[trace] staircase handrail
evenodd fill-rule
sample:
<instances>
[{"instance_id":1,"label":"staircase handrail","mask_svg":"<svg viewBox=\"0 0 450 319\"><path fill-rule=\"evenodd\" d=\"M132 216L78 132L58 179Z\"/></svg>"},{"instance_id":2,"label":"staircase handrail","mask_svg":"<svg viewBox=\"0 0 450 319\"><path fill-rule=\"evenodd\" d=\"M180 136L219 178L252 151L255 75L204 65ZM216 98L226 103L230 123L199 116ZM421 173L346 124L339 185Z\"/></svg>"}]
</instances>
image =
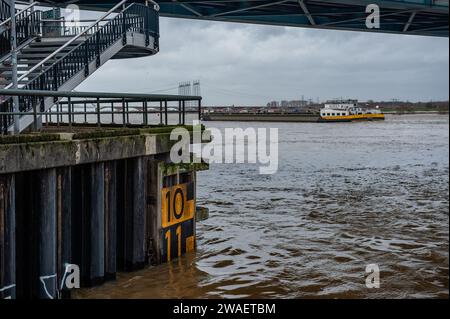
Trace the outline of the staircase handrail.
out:
<instances>
[{"instance_id":1,"label":"staircase handrail","mask_svg":"<svg viewBox=\"0 0 450 319\"><path fill-rule=\"evenodd\" d=\"M47 62L56 56L76 41L86 34L92 29L98 25L107 17L114 12L129 0L123 0L120 2L106 13L99 18L85 30L68 41L58 49L51 54L29 70L27 72L20 76L18 80L19 82L25 78L26 78L32 73L43 66ZM5 88L7 89L12 88L12 83Z\"/></svg>"},{"instance_id":2,"label":"staircase handrail","mask_svg":"<svg viewBox=\"0 0 450 319\"><path fill-rule=\"evenodd\" d=\"M138 32L145 33L148 39L149 35L155 36L155 42L159 36L159 28L157 18L153 26L151 18L158 17L157 10L153 9L156 13L150 16L147 11L141 11L143 7L149 9L149 7L140 4L132 3L124 9L108 23L102 26L93 34L89 34L87 38L67 53L60 57L53 63L49 65L37 75L29 80L29 82L21 89L30 90L45 90L49 91L56 90L72 76L81 70L82 66L87 67L87 63L91 63L93 58L98 57L106 48L110 46L112 41L116 41L131 29L137 28ZM20 97L20 111L27 111L33 107L32 104L38 101L25 97ZM13 118L5 115L1 120L2 124L2 129L5 131L13 122ZM11 98L0 102L0 107L5 110L12 108ZM118 33L110 33L108 28L112 28L119 23L122 27ZM93 52L89 51L90 47L95 43L97 44L97 52ZM137 16L144 19L138 24L133 24ZM99 43L102 34L110 37ZM63 65L68 63L69 67L66 71L66 65ZM11 89L10 85L4 89ZM80 60L82 54L84 57Z\"/></svg>"}]
</instances>

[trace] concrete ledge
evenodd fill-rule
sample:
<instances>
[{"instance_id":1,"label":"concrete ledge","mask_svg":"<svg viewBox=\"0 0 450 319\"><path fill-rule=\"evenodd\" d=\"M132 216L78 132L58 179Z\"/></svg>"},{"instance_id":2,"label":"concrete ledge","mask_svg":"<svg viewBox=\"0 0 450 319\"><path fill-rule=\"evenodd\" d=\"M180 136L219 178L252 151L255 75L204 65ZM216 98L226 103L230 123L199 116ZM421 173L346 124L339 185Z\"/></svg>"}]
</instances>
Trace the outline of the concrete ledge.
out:
<instances>
[{"instance_id":1,"label":"concrete ledge","mask_svg":"<svg viewBox=\"0 0 450 319\"><path fill-rule=\"evenodd\" d=\"M164 127L133 129L101 130L79 133L64 133L34 134L0 138L0 174L13 173L17 172L53 168L129 158L162 154L170 152L171 147L177 142L170 140L170 133L175 126ZM185 126L185 128L192 132L192 126Z\"/></svg>"}]
</instances>

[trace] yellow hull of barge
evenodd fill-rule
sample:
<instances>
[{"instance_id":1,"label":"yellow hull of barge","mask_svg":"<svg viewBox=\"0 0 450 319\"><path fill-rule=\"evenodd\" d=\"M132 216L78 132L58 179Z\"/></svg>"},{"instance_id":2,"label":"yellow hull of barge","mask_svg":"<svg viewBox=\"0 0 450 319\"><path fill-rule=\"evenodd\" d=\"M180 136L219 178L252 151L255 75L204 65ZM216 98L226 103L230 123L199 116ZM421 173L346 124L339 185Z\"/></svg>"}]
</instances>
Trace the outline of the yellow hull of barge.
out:
<instances>
[{"instance_id":1,"label":"yellow hull of barge","mask_svg":"<svg viewBox=\"0 0 450 319\"><path fill-rule=\"evenodd\" d=\"M357 114L359 115L338 116L322 116L321 119L323 121L331 121L336 122L343 121L347 122L356 121L362 121L381 120L385 120L385 115L383 114Z\"/></svg>"}]
</instances>

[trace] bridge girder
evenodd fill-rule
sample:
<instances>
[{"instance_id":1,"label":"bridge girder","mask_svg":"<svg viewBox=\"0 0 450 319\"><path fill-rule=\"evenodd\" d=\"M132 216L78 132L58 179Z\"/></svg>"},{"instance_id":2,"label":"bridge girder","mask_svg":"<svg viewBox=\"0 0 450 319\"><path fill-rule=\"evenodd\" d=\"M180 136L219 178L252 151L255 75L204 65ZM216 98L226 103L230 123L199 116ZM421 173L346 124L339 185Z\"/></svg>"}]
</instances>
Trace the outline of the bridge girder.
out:
<instances>
[{"instance_id":1,"label":"bridge girder","mask_svg":"<svg viewBox=\"0 0 450 319\"><path fill-rule=\"evenodd\" d=\"M155 0L161 6L161 16L181 18L274 25L328 29L377 32L431 36L448 37L449 33L449 0L385 0L381 1L371 0L276 0L272 1L262 0L246 0ZM45 1L40 2L62 5L69 3L75 3L84 8L100 10L110 7L119 0L59 0ZM367 17L366 8L368 4L379 4L381 22L380 29L368 29L365 22ZM135 0L135 2L145 2L145 0Z\"/></svg>"}]
</instances>

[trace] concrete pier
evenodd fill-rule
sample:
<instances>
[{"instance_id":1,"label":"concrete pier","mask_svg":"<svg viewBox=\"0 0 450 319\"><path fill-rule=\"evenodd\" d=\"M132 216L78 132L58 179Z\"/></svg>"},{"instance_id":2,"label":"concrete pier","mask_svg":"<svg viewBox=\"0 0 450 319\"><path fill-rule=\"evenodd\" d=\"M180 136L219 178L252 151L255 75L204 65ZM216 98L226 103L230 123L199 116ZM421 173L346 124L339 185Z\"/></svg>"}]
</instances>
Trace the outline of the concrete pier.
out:
<instances>
[{"instance_id":1,"label":"concrete pier","mask_svg":"<svg viewBox=\"0 0 450 319\"><path fill-rule=\"evenodd\" d=\"M169 161L170 148L177 141L170 141L170 133L173 127L157 127L144 129L98 130L76 133L56 132L0 138L0 298L35 298L50 299L70 297L70 288L66 284L69 266L79 266L81 286L85 287L94 286L115 278L118 271L133 271L154 264L169 261L195 249L195 171L208 168L205 164L174 164Z\"/></svg>"}]
</instances>

